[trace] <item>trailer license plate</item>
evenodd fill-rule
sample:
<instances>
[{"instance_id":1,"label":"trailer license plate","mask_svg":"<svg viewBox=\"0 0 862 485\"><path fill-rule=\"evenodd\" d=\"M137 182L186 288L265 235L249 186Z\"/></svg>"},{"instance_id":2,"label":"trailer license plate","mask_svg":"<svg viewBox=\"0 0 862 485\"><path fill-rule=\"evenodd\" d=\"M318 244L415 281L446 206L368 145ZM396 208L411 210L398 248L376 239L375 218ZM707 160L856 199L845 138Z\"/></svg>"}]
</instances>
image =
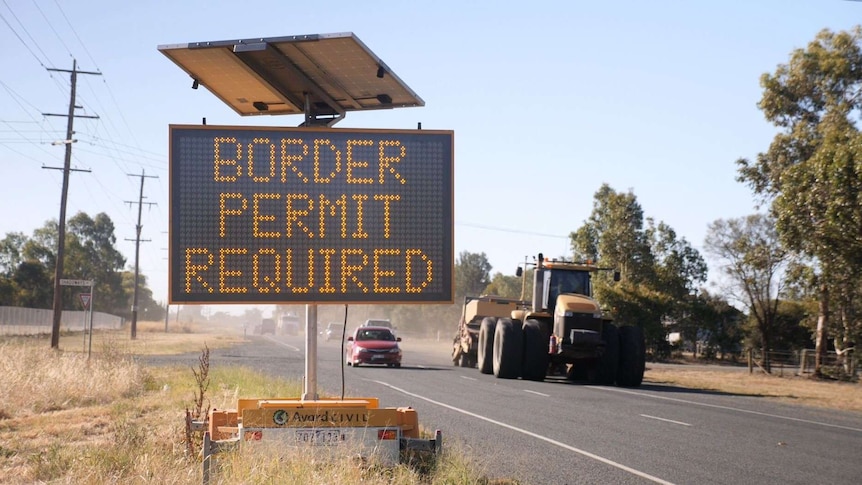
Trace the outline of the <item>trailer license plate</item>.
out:
<instances>
[{"instance_id":1,"label":"trailer license plate","mask_svg":"<svg viewBox=\"0 0 862 485\"><path fill-rule=\"evenodd\" d=\"M326 446L336 445L342 442L346 441L346 434L340 429L314 429L308 430L300 429L296 431L295 437L296 443L301 444Z\"/></svg>"}]
</instances>

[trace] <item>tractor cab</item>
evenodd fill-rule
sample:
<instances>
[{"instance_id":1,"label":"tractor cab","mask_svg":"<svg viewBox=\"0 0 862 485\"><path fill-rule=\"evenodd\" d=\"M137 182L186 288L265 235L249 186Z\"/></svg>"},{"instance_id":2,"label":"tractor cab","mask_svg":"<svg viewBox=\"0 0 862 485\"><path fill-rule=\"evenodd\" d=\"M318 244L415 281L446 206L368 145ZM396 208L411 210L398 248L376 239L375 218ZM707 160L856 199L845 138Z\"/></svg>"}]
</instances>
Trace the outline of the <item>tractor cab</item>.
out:
<instances>
[{"instance_id":1,"label":"tractor cab","mask_svg":"<svg viewBox=\"0 0 862 485\"><path fill-rule=\"evenodd\" d=\"M566 294L577 294L591 297L591 284L590 271L572 267L564 267L553 263L549 263L550 268L542 273L544 281L542 286L543 288L542 307L553 313L559 296ZM570 263L565 266L575 266Z\"/></svg>"}]
</instances>

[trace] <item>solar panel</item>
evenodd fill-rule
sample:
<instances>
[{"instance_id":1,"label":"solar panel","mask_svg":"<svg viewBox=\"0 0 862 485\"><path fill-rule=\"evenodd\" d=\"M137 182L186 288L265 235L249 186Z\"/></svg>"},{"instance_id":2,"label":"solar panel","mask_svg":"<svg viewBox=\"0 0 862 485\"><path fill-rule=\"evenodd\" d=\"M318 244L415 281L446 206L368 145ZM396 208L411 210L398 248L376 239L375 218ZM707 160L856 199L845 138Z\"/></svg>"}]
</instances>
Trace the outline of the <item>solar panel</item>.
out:
<instances>
[{"instance_id":1,"label":"solar panel","mask_svg":"<svg viewBox=\"0 0 862 485\"><path fill-rule=\"evenodd\" d=\"M352 33L338 33L162 45L157 48L192 77L195 85L202 85L242 116L267 115L306 114L308 123L330 125L351 111L424 106L424 101L405 84L395 73Z\"/></svg>"}]
</instances>

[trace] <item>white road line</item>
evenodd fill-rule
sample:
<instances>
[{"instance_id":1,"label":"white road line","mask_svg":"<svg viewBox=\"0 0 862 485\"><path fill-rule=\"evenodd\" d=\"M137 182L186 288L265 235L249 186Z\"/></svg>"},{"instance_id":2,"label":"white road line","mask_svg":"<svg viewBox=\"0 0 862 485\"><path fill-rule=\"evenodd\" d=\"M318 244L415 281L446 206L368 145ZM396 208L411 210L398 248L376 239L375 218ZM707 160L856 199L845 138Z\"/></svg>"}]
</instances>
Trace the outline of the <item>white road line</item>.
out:
<instances>
[{"instance_id":1,"label":"white road line","mask_svg":"<svg viewBox=\"0 0 862 485\"><path fill-rule=\"evenodd\" d=\"M534 394L545 397L550 397L550 395L548 394L543 393L527 389L524 389L524 392Z\"/></svg>"},{"instance_id":2,"label":"white road line","mask_svg":"<svg viewBox=\"0 0 862 485\"><path fill-rule=\"evenodd\" d=\"M618 392L623 393L647 397L660 400L664 400L720 409L761 416L769 417L791 421L804 423L858 432L862 432L862 428L857 428L833 424L798 418L767 413L720 405L699 402L663 396L659 396L646 393L627 390L609 387L596 387L590 386L589 389Z\"/></svg>"},{"instance_id":3,"label":"white road line","mask_svg":"<svg viewBox=\"0 0 862 485\"><path fill-rule=\"evenodd\" d=\"M640 416L651 419L653 419L670 423L677 424L685 426L692 426L691 424L679 421L672 420L664 418L648 415L644 414L640 414Z\"/></svg>"},{"instance_id":4,"label":"white road line","mask_svg":"<svg viewBox=\"0 0 862 485\"><path fill-rule=\"evenodd\" d=\"M459 376L463 379L469 380L476 381L477 379L473 377L463 376Z\"/></svg>"},{"instance_id":5,"label":"white road line","mask_svg":"<svg viewBox=\"0 0 862 485\"><path fill-rule=\"evenodd\" d=\"M279 345L286 347L291 350L298 352L302 350L299 348L291 345L280 341L271 336L267 336L266 338L271 341Z\"/></svg>"},{"instance_id":6,"label":"white road line","mask_svg":"<svg viewBox=\"0 0 862 485\"><path fill-rule=\"evenodd\" d=\"M659 484L668 485L673 485L673 483L648 474L611 460L577 448L530 431L477 414L413 393L381 381L372 381L412 397L476 418L523 434L546 442L619 469L634 475Z\"/></svg>"}]
</instances>

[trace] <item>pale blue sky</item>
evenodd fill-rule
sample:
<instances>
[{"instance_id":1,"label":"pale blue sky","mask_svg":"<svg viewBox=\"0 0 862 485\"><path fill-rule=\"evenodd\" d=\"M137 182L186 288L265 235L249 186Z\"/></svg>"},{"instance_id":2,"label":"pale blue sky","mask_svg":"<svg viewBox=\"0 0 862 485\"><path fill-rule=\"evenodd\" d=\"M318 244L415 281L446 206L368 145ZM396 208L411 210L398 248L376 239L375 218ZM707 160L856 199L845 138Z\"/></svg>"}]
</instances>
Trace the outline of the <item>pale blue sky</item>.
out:
<instances>
[{"instance_id":1,"label":"pale blue sky","mask_svg":"<svg viewBox=\"0 0 862 485\"><path fill-rule=\"evenodd\" d=\"M46 67L69 69L75 56L81 70L100 71L103 76L79 76L78 114L98 114L99 121L77 119L73 166L93 170L71 176L68 214L107 212L115 222L119 248L133 265L135 224L138 209L123 202L137 200L140 171L160 177L145 181L146 200L159 205L144 209L142 238L141 265L158 300L167 295L168 163L168 124L199 123L204 116L209 124L297 126L300 117L240 117L205 89L191 90L189 77L156 49L163 44L340 32L353 32L426 102L426 107L350 114L337 127L402 128L450 129L455 131L455 251L486 252L495 271L511 274L519 260L539 252L558 256L568 251L567 234L581 225L592 209L592 195L605 181L618 191L633 190L648 217L664 221L699 249L709 221L744 216L755 210L750 190L735 181L735 160L765 151L774 133L757 108L760 75L787 61L792 50L806 45L821 29L846 30L862 21L862 3L833 0L547 2L460 1L456 2L321 2L151 1L145 2L0 0L0 181L0 236L15 230L28 234L59 214L61 173L42 166L62 166L63 148L49 144L64 137L65 119L40 115L68 111L69 74L47 72Z\"/></svg>"}]
</instances>

